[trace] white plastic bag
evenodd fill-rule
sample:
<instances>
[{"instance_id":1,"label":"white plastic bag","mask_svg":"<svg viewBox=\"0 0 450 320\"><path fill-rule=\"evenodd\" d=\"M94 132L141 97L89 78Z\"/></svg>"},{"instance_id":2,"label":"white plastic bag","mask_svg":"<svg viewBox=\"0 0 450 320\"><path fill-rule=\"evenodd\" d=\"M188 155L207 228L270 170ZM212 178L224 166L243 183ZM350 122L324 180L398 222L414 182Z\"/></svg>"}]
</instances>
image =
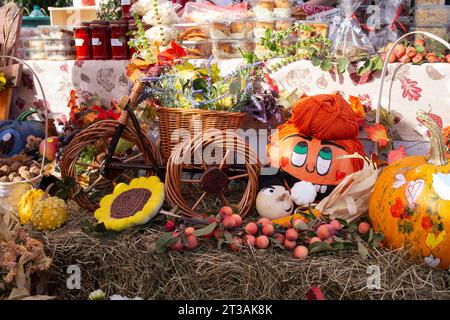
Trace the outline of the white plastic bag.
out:
<instances>
[{"instance_id":1,"label":"white plastic bag","mask_svg":"<svg viewBox=\"0 0 450 320\"><path fill-rule=\"evenodd\" d=\"M351 60L356 59L363 55L374 53L374 49L367 35L362 30L357 20L353 17L355 12L364 1L358 0L341 0L340 5L340 10L342 17L342 22L340 26L336 31L334 40L333 53L334 57L345 57Z\"/></svg>"},{"instance_id":2,"label":"white plastic bag","mask_svg":"<svg viewBox=\"0 0 450 320\"><path fill-rule=\"evenodd\" d=\"M400 14L404 8L404 0L379 0L380 16L380 26L372 26L371 32L369 32L369 38L373 46L377 49L385 47L388 43L396 41L404 32L399 28L397 24Z\"/></svg>"}]
</instances>

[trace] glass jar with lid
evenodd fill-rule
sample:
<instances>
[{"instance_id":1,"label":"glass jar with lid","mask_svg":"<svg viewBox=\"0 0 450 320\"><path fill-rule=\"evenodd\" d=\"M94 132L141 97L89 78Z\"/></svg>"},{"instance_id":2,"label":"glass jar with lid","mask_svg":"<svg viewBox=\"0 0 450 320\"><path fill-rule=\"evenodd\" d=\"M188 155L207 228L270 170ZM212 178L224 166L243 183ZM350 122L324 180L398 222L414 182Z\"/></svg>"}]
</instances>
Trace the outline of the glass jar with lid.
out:
<instances>
[{"instance_id":1,"label":"glass jar with lid","mask_svg":"<svg viewBox=\"0 0 450 320\"><path fill-rule=\"evenodd\" d=\"M82 22L81 25L74 27L75 46L76 50L76 60L88 60L92 59L92 48L91 44L92 38L91 40L90 22Z\"/></svg>"},{"instance_id":2,"label":"glass jar with lid","mask_svg":"<svg viewBox=\"0 0 450 320\"><path fill-rule=\"evenodd\" d=\"M106 60L111 59L111 38L109 22L105 21L96 20L91 22L90 26L91 32L92 55L94 60Z\"/></svg>"},{"instance_id":3,"label":"glass jar with lid","mask_svg":"<svg viewBox=\"0 0 450 320\"><path fill-rule=\"evenodd\" d=\"M111 45L112 59L117 60L123 60L129 58L129 52L128 48L127 39L128 24L126 20L120 20L116 21L110 21L111 37Z\"/></svg>"}]
</instances>

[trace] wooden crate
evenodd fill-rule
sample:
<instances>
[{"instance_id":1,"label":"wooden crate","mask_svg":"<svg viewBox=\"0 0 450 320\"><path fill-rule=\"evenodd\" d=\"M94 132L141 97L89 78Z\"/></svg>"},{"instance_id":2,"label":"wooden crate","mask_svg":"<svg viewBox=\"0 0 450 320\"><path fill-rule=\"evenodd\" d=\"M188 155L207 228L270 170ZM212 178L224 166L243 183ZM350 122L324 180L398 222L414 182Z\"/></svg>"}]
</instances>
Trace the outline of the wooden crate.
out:
<instances>
[{"instance_id":1,"label":"wooden crate","mask_svg":"<svg viewBox=\"0 0 450 320\"><path fill-rule=\"evenodd\" d=\"M0 120L4 120L8 119L11 102L13 88L8 88L0 92ZM14 88L15 87L19 86L22 70L22 64L14 64L4 67L0 67L0 72L4 73L8 78L13 78L12 84Z\"/></svg>"},{"instance_id":2,"label":"wooden crate","mask_svg":"<svg viewBox=\"0 0 450 320\"><path fill-rule=\"evenodd\" d=\"M84 7L71 7L57 8L49 7L51 23L52 26L56 25L57 26L72 26L88 21L96 20L96 10L95 6L86 6Z\"/></svg>"}]
</instances>

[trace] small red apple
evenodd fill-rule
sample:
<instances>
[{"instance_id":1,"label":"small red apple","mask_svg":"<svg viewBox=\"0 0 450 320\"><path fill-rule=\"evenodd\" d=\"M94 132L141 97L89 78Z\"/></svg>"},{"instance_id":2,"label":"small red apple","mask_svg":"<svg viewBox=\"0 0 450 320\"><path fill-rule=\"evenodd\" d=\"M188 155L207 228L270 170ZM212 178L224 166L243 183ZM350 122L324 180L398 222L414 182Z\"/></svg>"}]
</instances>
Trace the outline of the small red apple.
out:
<instances>
[{"instance_id":1,"label":"small red apple","mask_svg":"<svg viewBox=\"0 0 450 320\"><path fill-rule=\"evenodd\" d=\"M48 137L47 139L46 152L45 156L47 160L52 161L53 161L55 157L55 153L57 152L58 138L59 137L54 136L52 137ZM39 149L40 155L44 156L44 152L45 140L42 140L40 144Z\"/></svg>"}]
</instances>

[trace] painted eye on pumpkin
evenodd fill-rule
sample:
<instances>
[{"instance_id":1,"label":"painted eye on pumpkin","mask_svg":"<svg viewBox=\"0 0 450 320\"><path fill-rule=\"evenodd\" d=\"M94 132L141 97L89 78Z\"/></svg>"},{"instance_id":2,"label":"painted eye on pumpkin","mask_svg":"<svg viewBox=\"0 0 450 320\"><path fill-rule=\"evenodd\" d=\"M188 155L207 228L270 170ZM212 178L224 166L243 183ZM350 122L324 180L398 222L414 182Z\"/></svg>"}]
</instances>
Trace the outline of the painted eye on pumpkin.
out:
<instances>
[{"instance_id":1,"label":"painted eye on pumpkin","mask_svg":"<svg viewBox=\"0 0 450 320\"><path fill-rule=\"evenodd\" d=\"M323 147L319 152L319 154L317 158L316 169L318 174L322 176L325 176L329 171L331 167L332 157L332 152L331 148L327 147Z\"/></svg>"},{"instance_id":2,"label":"painted eye on pumpkin","mask_svg":"<svg viewBox=\"0 0 450 320\"><path fill-rule=\"evenodd\" d=\"M300 141L294 148L291 159L292 164L296 167L300 167L304 165L306 162L308 150L308 146L307 142L304 141Z\"/></svg>"}]
</instances>

